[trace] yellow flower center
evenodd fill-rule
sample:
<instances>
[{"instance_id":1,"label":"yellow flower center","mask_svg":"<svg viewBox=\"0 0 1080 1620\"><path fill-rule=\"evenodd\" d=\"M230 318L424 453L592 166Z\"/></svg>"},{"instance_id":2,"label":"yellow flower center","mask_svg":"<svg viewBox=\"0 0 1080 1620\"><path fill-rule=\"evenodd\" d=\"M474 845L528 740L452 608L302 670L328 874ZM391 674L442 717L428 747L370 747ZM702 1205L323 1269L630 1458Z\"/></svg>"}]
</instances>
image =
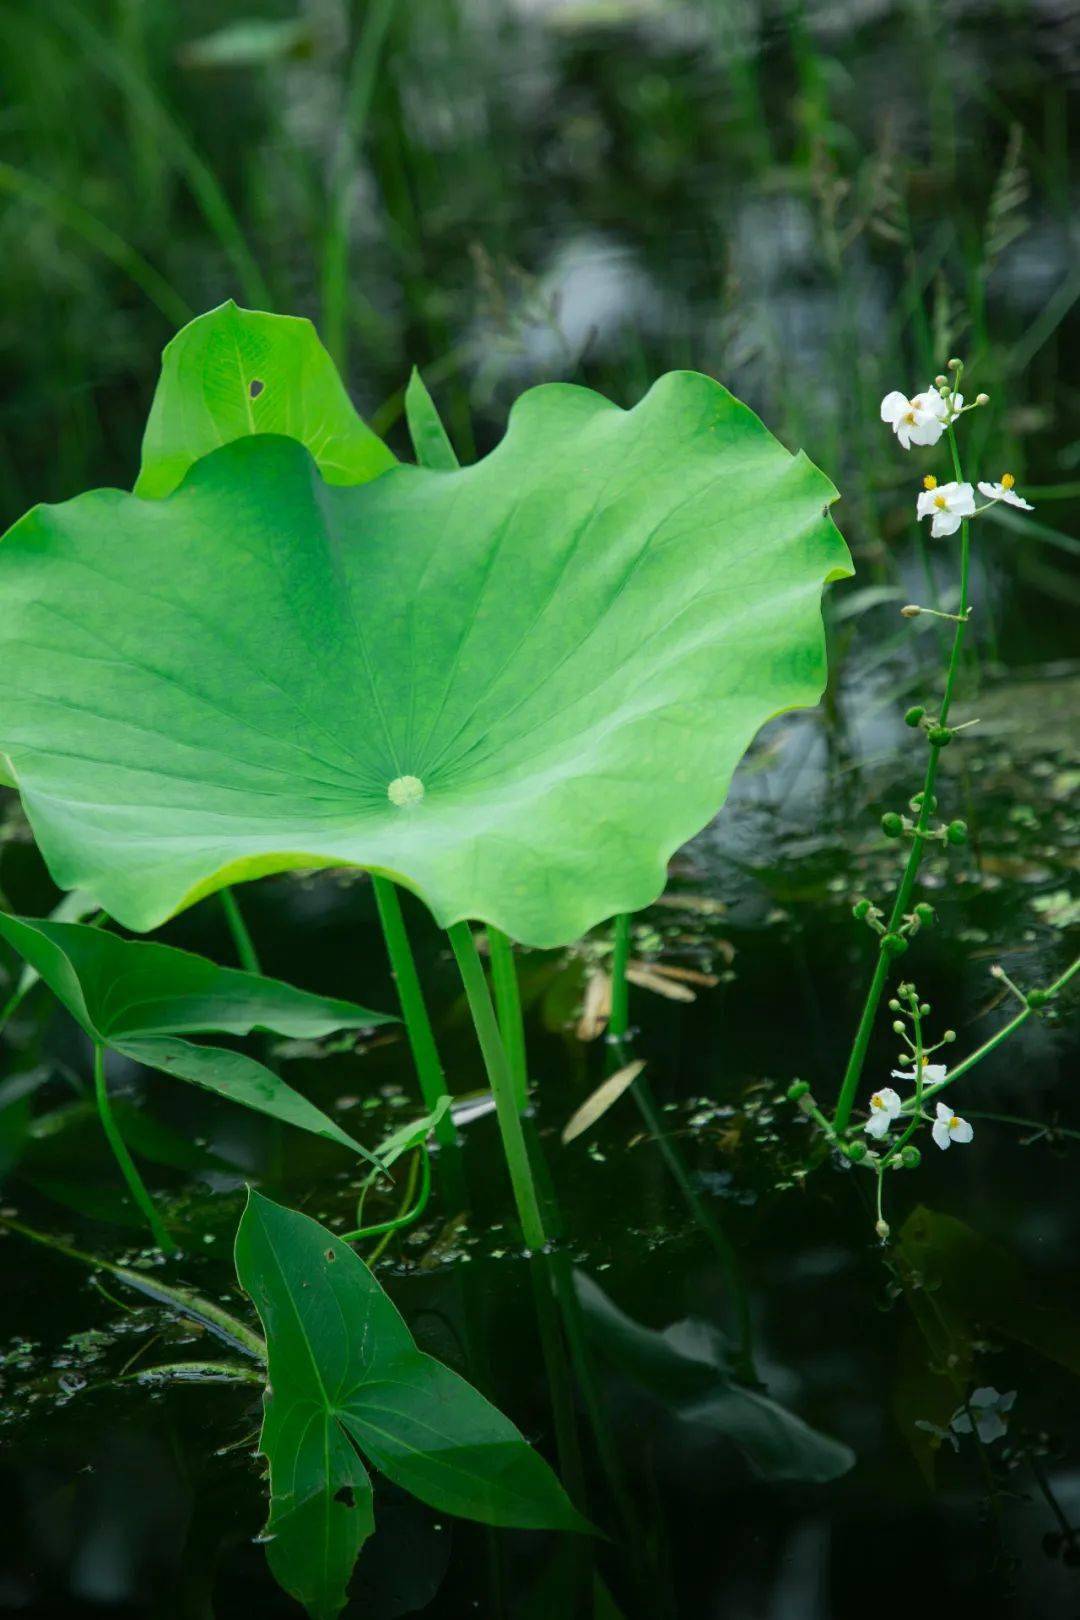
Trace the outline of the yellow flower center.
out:
<instances>
[{"instance_id":1,"label":"yellow flower center","mask_svg":"<svg viewBox=\"0 0 1080 1620\"><path fill-rule=\"evenodd\" d=\"M1002 475L1000 482L1003 488L1007 490L1012 489L1015 484L1015 476L1007 472Z\"/></svg>"},{"instance_id":2,"label":"yellow flower center","mask_svg":"<svg viewBox=\"0 0 1080 1620\"><path fill-rule=\"evenodd\" d=\"M946 497L940 494L935 497L933 504L938 510L948 510L948 503Z\"/></svg>"},{"instance_id":3,"label":"yellow flower center","mask_svg":"<svg viewBox=\"0 0 1080 1620\"><path fill-rule=\"evenodd\" d=\"M961 1123L959 1116L951 1116L949 1123L949 1128L952 1129L958 1127Z\"/></svg>"},{"instance_id":4,"label":"yellow flower center","mask_svg":"<svg viewBox=\"0 0 1080 1620\"><path fill-rule=\"evenodd\" d=\"M873 1094L871 1098L871 1104L872 1108L880 1110L884 1108L884 1104L880 1094Z\"/></svg>"},{"instance_id":5,"label":"yellow flower center","mask_svg":"<svg viewBox=\"0 0 1080 1620\"><path fill-rule=\"evenodd\" d=\"M907 423L913 425L916 423L916 415L914 411L910 411L905 415L904 420Z\"/></svg>"},{"instance_id":6,"label":"yellow flower center","mask_svg":"<svg viewBox=\"0 0 1080 1620\"><path fill-rule=\"evenodd\" d=\"M923 486L925 490L930 491L937 487L938 481L934 475L926 475L923 480Z\"/></svg>"}]
</instances>

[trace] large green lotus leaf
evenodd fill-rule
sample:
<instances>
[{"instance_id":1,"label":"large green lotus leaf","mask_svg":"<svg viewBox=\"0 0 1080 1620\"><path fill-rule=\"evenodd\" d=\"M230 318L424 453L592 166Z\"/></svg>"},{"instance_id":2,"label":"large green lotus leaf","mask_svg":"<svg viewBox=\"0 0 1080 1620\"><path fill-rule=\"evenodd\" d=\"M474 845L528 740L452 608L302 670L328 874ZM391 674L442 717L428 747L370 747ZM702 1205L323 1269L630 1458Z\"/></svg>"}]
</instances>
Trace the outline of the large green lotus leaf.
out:
<instances>
[{"instance_id":1,"label":"large green lotus leaf","mask_svg":"<svg viewBox=\"0 0 1080 1620\"><path fill-rule=\"evenodd\" d=\"M750 412L710 378L674 372L627 413L586 389L554 384L531 390L515 405L505 440L480 464L452 472L400 466L357 488L328 488L300 445L269 436L239 440L199 462L173 496L153 503L107 490L29 513L0 544L0 748L9 755L37 839L60 886L85 888L125 925L143 931L224 884L296 867L352 863L385 873L421 894L442 925L478 917L537 947L564 944L614 912L647 906L662 888L669 855L713 817L748 741L770 715L818 700L826 675L821 586L851 571L847 552L826 511L836 491L804 457L789 455Z\"/></svg>"},{"instance_id":2,"label":"large green lotus leaf","mask_svg":"<svg viewBox=\"0 0 1080 1620\"><path fill-rule=\"evenodd\" d=\"M222 445L248 435L273 434L291 437L305 444L329 484L363 483L396 463L393 454L356 414L331 358L308 320L241 309L231 300L188 323L167 346L144 437L141 468L134 491L144 498L165 496L177 487L193 463Z\"/></svg>"},{"instance_id":3,"label":"large green lotus leaf","mask_svg":"<svg viewBox=\"0 0 1080 1620\"><path fill-rule=\"evenodd\" d=\"M399 1313L370 1270L350 1247L311 1219L251 1192L237 1233L235 1257L238 1279L256 1306L266 1334L268 1377L260 1449L270 1464L271 1487L268 1556L278 1580L316 1616L334 1618L343 1606L351 1562L373 1527L370 1484L354 1447L401 1486L435 1508L497 1525L584 1531L591 1527L577 1514L552 1471L507 1419L460 1376L419 1350Z\"/></svg>"}]
</instances>

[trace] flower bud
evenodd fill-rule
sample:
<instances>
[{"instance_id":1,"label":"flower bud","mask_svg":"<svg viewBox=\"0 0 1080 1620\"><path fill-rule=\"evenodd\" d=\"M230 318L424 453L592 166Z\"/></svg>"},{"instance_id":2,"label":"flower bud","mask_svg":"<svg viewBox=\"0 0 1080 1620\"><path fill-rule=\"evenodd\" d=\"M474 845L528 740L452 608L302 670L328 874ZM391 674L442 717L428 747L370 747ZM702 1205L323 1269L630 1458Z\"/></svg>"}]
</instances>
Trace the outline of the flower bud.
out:
<instances>
[{"instance_id":1,"label":"flower bud","mask_svg":"<svg viewBox=\"0 0 1080 1620\"><path fill-rule=\"evenodd\" d=\"M852 1162L858 1163L865 1158L867 1153L866 1143L856 1140L844 1146L843 1151L846 1157Z\"/></svg>"},{"instance_id":2,"label":"flower bud","mask_svg":"<svg viewBox=\"0 0 1080 1620\"><path fill-rule=\"evenodd\" d=\"M964 845L968 839L968 830L965 822L958 819L949 823L946 829L946 841L950 844L956 846Z\"/></svg>"},{"instance_id":3,"label":"flower bud","mask_svg":"<svg viewBox=\"0 0 1080 1620\"><path fill-rule=\"evenodd\" d=\"M930 1004L926 1002L921 1003L919 1008L920 1016L928 1016L932 1010Z\"/></svg>"},{"instance_id":4,"label":"flower bud","mask_svg":"<svg viewBox=\"0 0 1080 1620\"><path fill-rule=\"evenodd\" d=\"M898 1019L892 1025L893 1033L902 1034L905 1032L905 1026L902 1020Z\"/></svg>"},{"instance_id":5,"label":"flower bud","mask_svg":"<svg viewBox=\"0 0 1080 1620\"><path fill-rule=\"evenodd\" d=\"M1027 1005L1033 1009L1038 1009L1044 1007L1050 999L1049 995L1045 990L1035 989L1028 993L1027 998Z\"/></svg>"},{"instance_id":6,"label":"flower bud","mask_svg":"<svg viewBox=\"0 0 1080 1620\"><path fill-rule=\"evenodd\" d=\"M918 1167L921 1162L921 1152L915 1145L909 1143L902 1149L900 1157L905 1168L914 1169Z\"/></svg>"},{"instance_id":7,"label":"flower bud","mask_svg":"<svg viewBox=\"0 0 1080 1620\"><path fill-rule=\"evenodd\" d=\"M901 615L907 618L913 618L920 615L922 610L918 605L912 604L908 604L900 609Z\"/></svg>"},{"instance_id":8,"label":"flower bud","mask_svg":"<svg viewBox=\"0 0 1080 1620\"><path fill-rule=\"evenodd\" d=\"M943 1042L948 1043L956 1042L956 1031L950 1028L944 1031L942 1037Z\"/></svg>"},{"instance_id":9,"label":"flower bud","mask_svg":"<svg viewBox=\"0 0 1080 1620\"><path fill-rule=\"evenodd\" d=\"M974 403L978 406L986 406L989 402L989 396L985 392L981 392L977 395Z\"/></svg>"},{"instance_id":10,"label":"flower bud","mask_svg":"<svg viewBox=\"0 0 1080 1620\"><path fill-rule=\"evenodd\" d=\"M887 1241L890 1235L890 1228L888 1223L883 1219L879 1219L875 1225L875 1232L882 1241Z\"/></svg>"},{"instance_id":11,"label":"flower bud","mask_svg":"<svg viewBox=\"0 0 1080 1620\"><path fill-rule=\"evenodd\" d=\"M908 941L897 933L886 933L881 940L881 950L891 956L896 956L905 952L908 948Z\"/></svg>"},{"instance_id":12,"label":"flower bud","mask_svg":"<svg viewBox=\"0 0 1080 1620\"><path fill-rule=\"evenodd\" d=\"M939 374L934 380L936 387L940 389L948 387L948 378L943 374Z\"/></svg>"},{"instance_id":13,"label":"flower bud","mask_svg":"<svg viewBox=\"0 0 1080 1620\"><path fill-rule=\"evenodd\" d=\"M946 726L935 726L930 728L927 734L930 745L937 747L945 747L952 741L952 731Z\"/></svg>"},{"instance_id":14,"label":"flower bud","mask_svg":"<svg viewBox=\"0 0 1080 1620\"><path fill-rule=\"evenodd\" d=\"M852 908L852 914L855 919L860 921L865 919L869 913L871 908L871 902L866 897L857 899Z\"/></svg>"},{"instance_id":15,"label":"flower bud","mask_svg":"<svg viewBox=\"0 0 1080 1620\"><path fill-rule=\"evenodd\" d=\"M928 902L919 902L914 909L914 913L918 918L922 925L927 926L934 922L935 916L934 908Z\"/></svg>"},{"instance_id":16,"label":"flower bud","mask_svg":"<svg viewBox=\"0 0 1080 1620\"><path fill-rule=\"evenodd\" d=\"M918 727L925 714L925 707L920 705L916 705L911 707L905 712L904 717L905 724L913 728Z\"/></svg>"},{"instance_id":17,"label":"flower bud","mask_svg":"<svg viewBox=\"0 0 1080 1620\"><path fill-rule=\"evenodd\" d=\"M787 1099L792 1102L795 1103L808 1094L810 1090L809 1084L804 1081L794 1081L788 1089L787 1094Z\"/></svg>"},{"instance_id":18,"label":"flower bud","mask_svg":"<svg viewBox=\"0 0 1080 1620\"><path fill-rule=\"evenodd\" d=\"M962 361L956 357L948 359L947 368L952 371L958 370L962 366Z\"/></svg>"},{"instance_id":19,"label":"flower bud","mask_svg":"<svg viewBox=\"0 0 1080 1620\"><path fill-rule=\"evenodd\" d=\"M881 816L881 828L886 837L893 838L899 837L903 831L903 819L897 812L887 812Z\"/></svg>"}]
</instances>

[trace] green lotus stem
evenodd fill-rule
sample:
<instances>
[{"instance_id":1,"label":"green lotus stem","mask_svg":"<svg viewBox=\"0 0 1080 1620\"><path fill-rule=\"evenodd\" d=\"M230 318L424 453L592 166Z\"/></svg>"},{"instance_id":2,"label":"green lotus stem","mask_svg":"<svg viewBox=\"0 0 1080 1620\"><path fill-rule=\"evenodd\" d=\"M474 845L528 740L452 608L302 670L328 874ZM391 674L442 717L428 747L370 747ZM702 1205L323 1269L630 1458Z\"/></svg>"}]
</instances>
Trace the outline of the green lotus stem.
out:
<instances>
[{"instance_id":1,"label":"green lotus stem","mask_svg":"<svg viewBox=\"0 0 1080 1620\"><path fill-rule=\"evenodd\" d=\"M495 1102L505 1155L526 1245L532 1250L544 1249L547 1242L515 1093L513 1077L486 980L470 925L465 921L452 925L448 933L458 964Z\"/></svg>"},{"instance_id":2,"label":"green lotus stem","mask_svg":"<svg viewBox=\"0 0 1080 1620\"><path fill-rule=\"evenodd\" d=\"M840 1132L847 1127L864 1065L880 1001L890 970L890 957L884 950L880 950L846 1067L833 1120L834 1128ZM939 748L931 746L924 778L919 816L913 833L911 850L898 888L886 930L887 935L895 932L909 906L923 856L932 812L931 808L940 752ZM938 724L946 725L960 663L968 606L970 563L969 523L965 519L961 526L961 582L960 599ZM954 430L951 424L947 429L956 482L964 482Z\"/></svg>"},{"instance_id":3,"label":"green lotus stem","mask_svg":"<svg viewBox=\"0 0 1080 1620\"><path fill-rule=\"evenodd\" d=\"M137 1170L113 1116L108 1096L105 1069L105 1048L99 1043L94 1044L94 1086L97 1109L105 1136L136 1204L147 1219L156 1244L166 1253L176 1253L178 1248L165 1227L150 1195Z\"/></svg>"},{"instance_id":4,"label":"green lotus stem","mask_svg":"<svg viewBox=\"0 0 1080 1620\"><path fill-rule=\"evenodd\" d=\"M528 1106L528 1080L526 1043L516 965L512 945L507 935L491 924L486 929L491 965L491 973L499 1024L511 1071L518 1111Z\"/></svg>"},{"instance_id":5,"label":"green lotus stem","mask_svg":"<svg viewBox=\"0 0 1080 1620\"><path fill-rule=\"evenodd\" d=\"M611 1005L608 1028L610 1037L616 1041L625 1040L629 1026L629 1011L627 971L629 961L631 918L629 912L616 915L614 926L614 950L611 977Z\"/></svg>"},{"instance_id":6,"label":"green lotus stem","mask_svg":"<svg viewBox=\"0 0 1080 1620\"><path fill-rule=\"evenodd\" d=\"M429 1112L434 1112L440 1101L448 1092L421 986L395 886L389 879L373 873L372 878L376 902L410 1046L424 1102ZM452 1120L448 1109L436 1125L436 1138L441 1145L453 1147L456 1141Z\"/></svg>"},{"instance_id":7,"label":"green lotus stem","mask_svg":"<svg viewBox=\"0 0 1080 1620\"><path fill-rule=\"evenodd\" d=\"M220 891L220 898L227 922L241 965L245 971L255 974L262 974L261 964L251 935L232 889L227 887Z\"/></svg>"}]
</instances>

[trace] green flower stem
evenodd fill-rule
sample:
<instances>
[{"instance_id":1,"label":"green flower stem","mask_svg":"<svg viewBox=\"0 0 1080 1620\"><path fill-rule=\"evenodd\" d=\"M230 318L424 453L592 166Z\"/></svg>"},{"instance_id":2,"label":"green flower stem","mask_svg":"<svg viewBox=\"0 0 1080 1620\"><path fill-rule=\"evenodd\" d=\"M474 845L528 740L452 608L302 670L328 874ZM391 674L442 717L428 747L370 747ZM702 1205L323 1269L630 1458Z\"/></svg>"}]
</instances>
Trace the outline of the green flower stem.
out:
<instances>
[{"instance_id":1,"label":"green flower stem","mask_svg":"<svg viewBox=\"0 0 1080 1620\"><path fill-rule=\"evenodd\" d=\"M614 949L611 978L611 1007L609 1021L609 1034L613 1040L621 1041L626 1038L629 1025L628 990L627 970L629 960L631 937L631 918L629 913L622 913L616 916L614 923Z\"/></svg>"},{"instance_id":2,"label":"green flower stem","mask_svg":"<svg viewBox=\"0 0 1080 1620\"><path fill-rule=\"evenodd\" d=\"M424 1102L429 1112L433 1112L448 1091L395 886L389 879L373 873L372 878L376 902L410 1046ZM457 1146L453 1123L448 1109L436 1125L436 1140L443 1146Z\"/></svg>"},{"instance_id":3,"label":"green flower stem","mask_svg":"<svg viewBox=\"0 0 1080 1620\"><path fill-rule=\"evenodd\" d=\"M1030 1018L1035 1010L1029 1004L981 1046L950 1070L945 1079L927 1088L923 1094L923 1101L928 1102L966 1073L1010 1036ZM1052 997L1065 987L1080 969L1080 958L1077 958L1063 974L1045 989L1046 995Z\"/></svg>"},{"instance_id":4,"label":"green flower stem","mask_svg":"<svg viewBox=\"0 0 1080 1620\"><path fill-rule=\"evenodd\" d=\"M491 924L486 929L491 965L491 973L500 1028L510 1067L518 1110L523 1110L528 1105L528 1077L526 1044L519 988L512 944L506 934Z\"/></svg>"},{"instance_id":5,"label":"green flower stem","mask_svg":"<svg viewBox=\"0 0 1080 1620\"><path fill-rule=\"evenodd\" d=\"M547 1242L516 1099L510 1066L471 928L467 922L458 922L447 931L456 957L495 1101L504 1150L526 1245L532 1250L544 1249Z\"/></svg>"},{"instance_id":6,"label":"green flower stem","mask_svg":"<svg viewBox=\"0 0 1080 1620\"><path fill-rule=\"evenodd\" d=\"M238 958L244 970L254 974L262 974L261 964L252 938L232 889L225 888L220 891L220 898L227 922L237 953Z\"/></svg>"},{"instance_id":7,"label":"green flower stem","mask_svg":"<svg viewBox=\"0 0 1080 1620\"><path fill-rule=\"evenodd\" d=\"M146 1218L156 1243L165 1253L177 1253L178 1246L169 1235L132 1159L113 1116L107 1090L105 1067L105 1048L100 1044L94 1043L94 1086L97 1109L104 1133L135 1202Z\"/></svg>"},{"instance_id":8,"label":"green flower stem","mask_svg":"<svg viewBox=\"0 0 1080 1620\"><path fill-rule=\"evenodd\" d=\"M842 1132L847 1126L864 1065L880 1001L889 975L890 956L880 949L843 1079L834 1117L834 1128ZM919 816L912 836L912 845L887 925L886 934L895 933L909 907L924 852L932 814L933 793L941 750L931 745L924 778ZM938 723L946 726L960 663L968 605L970 570L969 522L965 519L961 526L961 594ZM956 482L963 480L955 434L951 424L947 430Z\"/></svg>"}]
</instances>

